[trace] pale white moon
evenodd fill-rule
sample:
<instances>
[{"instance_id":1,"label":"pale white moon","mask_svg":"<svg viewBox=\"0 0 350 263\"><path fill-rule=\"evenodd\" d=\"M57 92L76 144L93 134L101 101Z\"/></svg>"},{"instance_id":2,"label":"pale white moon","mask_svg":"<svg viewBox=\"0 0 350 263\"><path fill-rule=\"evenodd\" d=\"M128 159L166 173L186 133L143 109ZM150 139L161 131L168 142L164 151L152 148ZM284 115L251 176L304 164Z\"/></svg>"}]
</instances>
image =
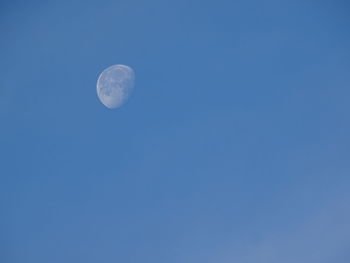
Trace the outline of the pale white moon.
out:
<instances>
[{"instance_id":1,"label":"pale white moon","mask_svg":"<svg viewBox=\"0 0 350 263\"><path fill-rule=\"evenodd\" d=\"M133 69L125 65L114 65L105 69L100 75L97 82L97 94L101 102L107 107L111 109L117 108L123 105L127 100L133 89L135 80L135 75Z\"/></svg>"}]
</instances>

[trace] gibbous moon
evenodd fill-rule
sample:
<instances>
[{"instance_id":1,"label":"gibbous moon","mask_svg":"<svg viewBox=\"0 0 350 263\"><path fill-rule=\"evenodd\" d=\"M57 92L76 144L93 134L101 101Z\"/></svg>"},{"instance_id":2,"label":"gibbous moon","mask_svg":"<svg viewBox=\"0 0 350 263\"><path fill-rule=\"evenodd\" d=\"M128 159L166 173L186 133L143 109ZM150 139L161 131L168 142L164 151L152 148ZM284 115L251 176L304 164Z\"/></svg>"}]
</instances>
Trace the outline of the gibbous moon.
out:
<instances>
[{"instance_id":1,"label":"gibbous moon","mask_svg":"<svg viewBox=\"0 0 350 263\"><path fill-rule=\"evenodd\" d=\"M135 76L133 69L125 65L114 65L105 69L100 75L97 82L97 94L101 102L107 107L111 109L117 108L123 105L127 100L133 89Z\"/></svg>"}]
</instances>

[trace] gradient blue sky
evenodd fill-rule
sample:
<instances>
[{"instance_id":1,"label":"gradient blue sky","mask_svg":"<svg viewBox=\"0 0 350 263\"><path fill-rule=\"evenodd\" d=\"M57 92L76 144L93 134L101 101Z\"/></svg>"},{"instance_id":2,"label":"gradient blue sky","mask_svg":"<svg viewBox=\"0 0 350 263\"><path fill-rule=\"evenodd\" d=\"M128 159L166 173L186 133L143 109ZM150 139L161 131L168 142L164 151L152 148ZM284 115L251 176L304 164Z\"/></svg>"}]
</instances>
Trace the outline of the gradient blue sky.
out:
<instances>
[{"instance_id":1,"label":"gradient blue sky","mask_svg":"<svg viewBox=\"0 0 350 263\"><path fill-rule=\"evenodd\" d=\"M350 5L347 1L275 0L257 1L132 0L100 1L14 1L0 2L0 261L6 263L74 263L78 262L169 263L348 263L350 259L350 136L350 90ZM108 110L98 100L95 87L98 75L105 68L114 64L127 64L136 72L136 86L130 101L118 110Z\"/></svg>"}]
</instances>

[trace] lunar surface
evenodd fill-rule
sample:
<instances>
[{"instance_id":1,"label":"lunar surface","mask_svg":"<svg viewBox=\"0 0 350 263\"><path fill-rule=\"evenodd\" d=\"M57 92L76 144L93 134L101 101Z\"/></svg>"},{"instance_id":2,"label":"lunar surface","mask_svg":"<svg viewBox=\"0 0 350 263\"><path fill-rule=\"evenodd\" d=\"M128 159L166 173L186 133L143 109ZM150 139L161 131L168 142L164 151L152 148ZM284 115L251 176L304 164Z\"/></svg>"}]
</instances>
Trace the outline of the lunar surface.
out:
<instances>
[{"instance_id":1,"label":"lunar surface","mask_svg":"<svg viewBox=\"0 0 350 263\"><path fill-rule=\"evenodd\" d=\"M133 69L125 65L114 65L105 69L100 75L97 82L97 93L100 100L105 106L111 109L119 108L126 102L132 91L134 86L134 82L135 76Z\"/></svg>"}]
</instances>

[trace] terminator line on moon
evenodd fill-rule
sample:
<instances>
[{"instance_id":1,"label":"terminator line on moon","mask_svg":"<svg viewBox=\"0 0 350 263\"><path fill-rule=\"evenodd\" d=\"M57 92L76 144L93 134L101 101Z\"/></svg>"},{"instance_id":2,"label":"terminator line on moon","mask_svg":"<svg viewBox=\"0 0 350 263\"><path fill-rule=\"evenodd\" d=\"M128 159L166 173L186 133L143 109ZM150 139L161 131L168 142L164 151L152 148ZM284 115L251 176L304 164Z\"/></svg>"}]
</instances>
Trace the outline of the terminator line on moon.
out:
<instances>
[{"instance_id":1,"label":"terminator line on moon","mask_svg":"<svg viewBox=\"0 0 350 263\"><path fill-rule=\"evenodd\" d=\"M98 97L103 104L107 107L111 109L118 108L122 106L127 100L133 89L135 76L133 69L125 65L114 65L105 69L100 75L97 82L97 93Z\"/></svg>"}]
</instances>

